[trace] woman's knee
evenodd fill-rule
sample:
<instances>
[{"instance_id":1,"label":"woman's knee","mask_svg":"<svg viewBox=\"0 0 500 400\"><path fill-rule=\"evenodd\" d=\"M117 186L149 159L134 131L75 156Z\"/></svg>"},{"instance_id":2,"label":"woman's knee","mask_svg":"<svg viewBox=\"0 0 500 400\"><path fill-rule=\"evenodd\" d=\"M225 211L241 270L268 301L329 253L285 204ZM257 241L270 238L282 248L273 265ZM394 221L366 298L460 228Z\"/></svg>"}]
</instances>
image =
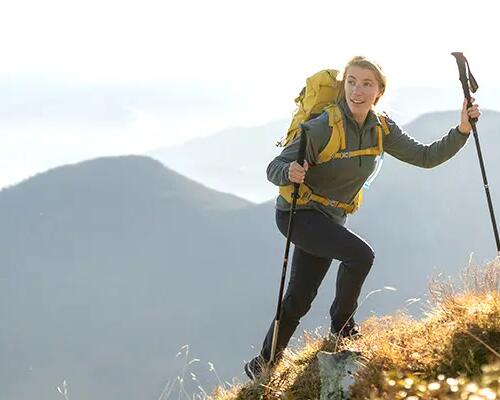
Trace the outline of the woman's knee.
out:
<instances>
[{"instance_id":1,"label":"woman's knee","mask_svg":"<svg viewBox=\"0 0 500 400\"><path fill-rule=\"evenodd\" d=\"M292 320L298 320L302 317L310 310L312 302L315 296L315 293L295 293L297 294L289 295L285 296L283 303L283 312L286 317Z\"/></svg>"},{"instance_id":2,"label":"woman's knee","mask_svg":"<svg viewBox=\"0 0 500 400\"><path fill-rule=\"evenodd\" d=\"M366 252L365 256L365 260L366 264L370 265L370 267L373 265L375 257L375 253L372 248L368 246Z\"/></svg>"},{"instance_id":3,"label":"woman's knee","mask_svg":"<svg viewBox=\"0 0 500 400\"><path fill-rule=\"evenodd\" d=\"M362 266L366 271L367 272L370 270L374 262L375 256L375 254L373 250L370 246L366 244L366 245L361 247L357 253L354 261L358 264Z\"/></svg>"},{"instance_id":4,"label":"woman's knee","mask_svg":"<svg viewBox=\"0 0 500 400\"><path fill-rule=\"evenodd\" d=\"M354 251L357 256L357 258L369 264L373 263L375 256L374 251L370 245L365 239L358 235L353 232L349 231L354 237L350 237L351 246L348 247L353 251Z\"/></svg>"}]
</instances>

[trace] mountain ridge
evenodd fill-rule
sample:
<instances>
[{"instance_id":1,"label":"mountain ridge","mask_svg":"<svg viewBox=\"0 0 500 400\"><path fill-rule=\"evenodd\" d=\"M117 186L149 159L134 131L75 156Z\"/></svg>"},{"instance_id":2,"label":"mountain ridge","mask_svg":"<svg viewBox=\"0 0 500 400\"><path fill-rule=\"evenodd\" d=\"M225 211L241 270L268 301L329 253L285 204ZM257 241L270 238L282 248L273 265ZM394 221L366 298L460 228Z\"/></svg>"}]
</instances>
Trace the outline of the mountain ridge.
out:
<instances>
[{"instance_id":1,"label":"mountain ridge","mask_svg":"<svg viewBox=\"0 0 500 400\"><path fill-rule=\"evenodd\" d=\"M106 184L114 183L114 190L119 190L128 195L137 195L147 190L149 195L154 195L165 199L171 196L176 196L185 200L190 196L199 198L201 203L205 202L208 208L216 206L217 200L225 202L219 208L237 208L249 206L253 203L234 195L224 193L211 189L200 183L186 177L166 167L158 161L143 155L101 157L73 164L56 167L37 174L15 185L0 190L0 194L4 197L16 196L19 192L36 190L50 183L52 190L62 190L58 186L62 184L62 188L75 193L81 187L73 185L72 180L78 180L80 185L93 185L95 189L106 190ZM147 186L141 179L148 176L151 180ZM176 187L175 192L169 190L169 185Z\"/></svg>"}]
</instances>

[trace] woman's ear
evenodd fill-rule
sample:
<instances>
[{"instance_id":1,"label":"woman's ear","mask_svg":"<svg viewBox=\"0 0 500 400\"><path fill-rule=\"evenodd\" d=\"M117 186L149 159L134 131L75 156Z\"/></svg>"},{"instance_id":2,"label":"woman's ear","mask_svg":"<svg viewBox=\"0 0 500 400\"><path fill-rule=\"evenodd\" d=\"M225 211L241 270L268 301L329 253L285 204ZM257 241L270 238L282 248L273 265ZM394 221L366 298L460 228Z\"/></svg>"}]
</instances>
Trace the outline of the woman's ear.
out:
<instances>
[{"instance_id":1,"label":"woman's ear","mask_svg":"<svg viewBox=\"0 0 500 400\"><path fill-rule=\"evenodd\" d=\"M379 93L375 99L373 103L373 105L377 105L378 102L384 93L384 91L383 91L379 92Z\"/></svg>"}]
</instances>

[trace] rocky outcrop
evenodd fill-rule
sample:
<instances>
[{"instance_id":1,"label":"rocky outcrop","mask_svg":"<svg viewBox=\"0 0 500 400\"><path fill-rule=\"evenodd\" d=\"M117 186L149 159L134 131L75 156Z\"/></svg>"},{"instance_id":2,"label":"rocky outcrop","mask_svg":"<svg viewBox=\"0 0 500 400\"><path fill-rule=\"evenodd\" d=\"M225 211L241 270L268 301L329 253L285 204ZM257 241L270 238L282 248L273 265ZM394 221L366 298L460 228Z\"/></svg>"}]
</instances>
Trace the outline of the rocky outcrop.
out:
<instances>
[{"instance_id":1,"label":"rocky outcrop","mask_svg":"<svg viewBox=\"0 0 500 400\"><path fill-rule=\"evenodd\" d=\"M354 376L359 364L357 361L362 353L346 350L337 353L319 352L317 356L319 364L321 383L321 395L320 400L336 400L347 399L350 386L354 383Z\"/></svg>"}]
</instances>

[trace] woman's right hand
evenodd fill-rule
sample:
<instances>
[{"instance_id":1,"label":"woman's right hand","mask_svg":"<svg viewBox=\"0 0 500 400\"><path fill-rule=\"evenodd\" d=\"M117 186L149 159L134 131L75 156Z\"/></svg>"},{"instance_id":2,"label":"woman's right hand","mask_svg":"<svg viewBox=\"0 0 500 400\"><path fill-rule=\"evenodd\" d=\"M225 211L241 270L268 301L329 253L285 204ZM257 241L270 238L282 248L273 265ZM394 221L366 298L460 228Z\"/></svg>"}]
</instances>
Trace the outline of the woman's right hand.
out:
<instances>
[{"instance_id":1,"label":"woman's right hand","mask_svg":"<svg viewBox=\"0 0 500 400\"><path fill-rule=\"evenodd\" d=\"M290 164L288 172L288 176L289 180L293 183L304 183L305 176L307 171L309 167L308 163L305 159L303 168L297 161L294 161Z\"/></svg>"}]
</instances>

